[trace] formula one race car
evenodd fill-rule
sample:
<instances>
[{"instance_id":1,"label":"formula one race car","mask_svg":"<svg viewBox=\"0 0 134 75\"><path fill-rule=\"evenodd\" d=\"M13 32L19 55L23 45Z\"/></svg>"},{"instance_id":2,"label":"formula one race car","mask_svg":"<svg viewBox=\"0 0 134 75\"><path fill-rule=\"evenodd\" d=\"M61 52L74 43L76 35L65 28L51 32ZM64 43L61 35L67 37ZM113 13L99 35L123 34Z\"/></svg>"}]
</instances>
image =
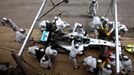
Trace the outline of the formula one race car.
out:
<instances>
[{"instance_id":1,"label":"formula one race car","mask_svg":"<svg viewBox=\"0 0 134 75\"><path fill-rule=\"evenodd\" d=\"M82 54L84 50L85 47L92 46L102 46L115 47L115 44L111 42L104 40L97 39L91 38L87 36L80 36L76 33L78 32L73 32L75 33L71 33L61 36L63 38L56 40L56 45L61 48L67 51L70 51L72 46L71 47L71 42L72 40L76 40L78 44L79 43L80 43L79 50L80 54Z\"/></svg>"}]
</instances>

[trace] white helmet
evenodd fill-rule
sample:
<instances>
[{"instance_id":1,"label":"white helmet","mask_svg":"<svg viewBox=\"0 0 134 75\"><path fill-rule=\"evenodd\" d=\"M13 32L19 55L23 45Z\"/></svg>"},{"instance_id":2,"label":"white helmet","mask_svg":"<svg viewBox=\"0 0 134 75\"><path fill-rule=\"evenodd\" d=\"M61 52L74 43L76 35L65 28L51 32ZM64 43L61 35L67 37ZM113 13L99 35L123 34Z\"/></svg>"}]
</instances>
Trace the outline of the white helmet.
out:
<instances>
[{"instance_id":1,"label":"white helmet","mask_svg":"<svg viewBox=\"0 0 134 75\"><path fill-rule=\"evenodd\" d=\"M92 0L92 2L96 2L96 0Z\"/></svg>"},{"instance_id":2,"label":"white helmet","mask_svg":"<svg viewBox=\"0 0 134 75\"><path fill-rule=\"evenodd\" d=\"M78 48L79 46L79 44L75 44L75 48Z\"/></svg>"},{"instance_id":3,"label":"white helmet","mask_svg":"<svg viewBox=\"0 0 134 75\"><path fill-rule=\"evenodd\" d=\"M81 24L77 25L81 28L84 26Z\"/></svg>"},{"instance_id":4,"label":"white helmet","mask_svg":"<svg viewBox=\"0 0 134 75\"><path fill-rule=\"evenodd\" d=\"M46 23L50 23L49 20L46 20Z\"/></svg>"},{"instance_id":5,"label":"white helmet","mask_svg":"<svg viewBox=\"0 0 134 75\"><path fill-rule=\"evenodd\" d=\"M46 60L45 57L41 57L43 58L40 60L45 61Z\"/></svg>"},{"instance_id":6,"label":"white helmet","mask_svg":"<svg viewBox=\"0 0 134 75\"><path fill-rule=\"evenodd\" d=\"M59 18L56 16L53 18L56 20Z\"/></svg>"},{"instance_id":7,"label":"white helmet","mask_svg":"<svg viewBox=\"0 0 134 75\"><path fill-rule=\"evenodd\" d=\"M110 25L113 25L113 22L109 22Z\"/></svg>"},{"instance_id":8,"label":"white helmet","mask_svg":"<svg viewBox=\"0 0 134 75\"><path fill-rule=\"evenodd\" d=\"M8 19L5 17L3 17L3 20L7 21Z\"/></svg>"},{"instance_id":9,"label":"white helmet","mask_svg":"<svg viewBox=\"0 0 134 75\"><path fill-rule=\"evenodd\" d=\"M97 62L100 63L103 61L100 59L98 59Z\"/></svg>"},{"instance_id":10,"label":"white helmet","mask_svg":"<svg viewBox=\"0 0 134 75\"><path fill-rule=\"evenodd\" d=\"M111 55L113 56L110 56L110 58L115 59L115 56Z\"/></svg>"},{"instance_id":11,"label":"white helmet","mask_svg":"<svg viewBox=\"0 0 134 75\"><path fill-rule=\"evenodd\" d=\"M83 26L83 25L79 23L75 23L75 26L82 28Z\"/></svg>"},{"instance_id":12,"label":"white helmet","mask_svg":"<svg viewBox=\"0 0 134 75\"><path fill-rule=\"evenodd\" d=\"M57 15L56 17L55 15L54 19L58 19Z\"/></svg>"},{"instance_id":13,"label":"white helmet","mask_svg":"<svg viewBox=\"0 0 134 75\"><path fill-rule=\"evenodd\" d=\"M44 20L40 22L39 25L39 26L43 26L46 27L46 22L49 20Z\"/></svg>"},{"instance_id":14,"label":"white helmet","mask_svg":"<svg viewBox=\"0 0 134 75\"><path fill-rule=\"evenodd\" d=\"M107 18L104 19L106 20L104 21L109 22L109 19Z\"/></svg>"},{"instance_id":15,"label":"white helmet","mask_svg":"<svg viewBox=\"0 0 134 75\"><path fill-rule=\"evenodd\" d=\"M123 58L124 59L128 59L128 56L124 55Z\"/></svg>"},{"instance_id":16,"label":"white helmet","mask_svg":"<svg viewBox=\"0 0 134 75\"><path fill-rule=\"evenodd\" d=\"M99 18L102 20L104 20L107 19L103 16Z\"/></svg>"},{"instance_id":17,"label":"white helmet","mask_svg":"<svg viewBox=\"0 0 134 75\"><path fill-rule=\"evenodd\" d=\"M36 51L40 51L39 50L38 46L37 48L35 48Z\"/></svg>"},{"instance_id":18,"label":"white helmet","mask_svg":"<svg viewBox=\"0 0 134 75\"><path fill-rule=\"evenodd\" d=\"M21 28L20 27L19 32L24 33L25 33L25 30Z\"/></svg>"},{"instance_id":19,"label":"white helmet","mask_svg":"<svg viewBox=\"0 0 134 75\"><path fill-rule=\"evenodd\" d=\"M107 64L107 68L111 68L111 65L109 64Z\"/></svg>"},{"instance_id":20,"label":"white helmet","mask_svg":"<svg viewBox=\"0 0 134 75\"><path fill-rule=\"evenodd\" d=\"M44 49L39 50L42 52L44 52Z\"/></svg>"},{"instance_id":21,"label":"white helmet","mask_svg":"<svg viewBox=\"0 0 134 75\"><path fill-rule=\"evenodd\" d=\"M126 32L129 30L126 28L123 30Z\"/></svg>"}]
</instances>

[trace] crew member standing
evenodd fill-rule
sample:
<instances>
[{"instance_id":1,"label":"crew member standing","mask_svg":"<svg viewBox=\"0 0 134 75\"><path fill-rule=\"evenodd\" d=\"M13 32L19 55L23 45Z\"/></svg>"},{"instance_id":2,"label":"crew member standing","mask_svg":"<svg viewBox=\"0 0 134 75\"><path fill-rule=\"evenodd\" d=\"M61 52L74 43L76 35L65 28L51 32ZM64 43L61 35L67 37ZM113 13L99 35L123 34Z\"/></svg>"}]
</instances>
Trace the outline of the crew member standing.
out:
<instances>
[{"instance_id":1,"label":"crew member standing","mask_svg":"<svg viewBox=\"0 0 134 75\"><path fill-rule=\"evenodd\" d=\"M92 17L93 17L97 15L98 5L98 1L97 0L93 0L90 2L89 11L88 9L88 14Z\"/></svg>"},{"instance_id":2,"label":"crew member standing","mask_svg":"<svg viewBox=\"0 0 134 75\"><path fill-rule=\"evenodd\" d=\"M71 50L69 54L69 58L72 62L73 61L75 69L78 69L79 68L79 64L78 66L76 58L77 54L79 54L79 50L78 47L79 49L79 44L74 44L74 39L72 42L72 46Z\"/></svg>"},{"instance_id":3,"label":"crew member standing","mask_svg":"<svg viewBox=\"0 0 134 75\"><path fill-rule=\"evenodd\" d=\"M128 56L124 55L122 61L121 62L125 68L126 68L128 72L131 72L132 70L132 63L131 59L128 58Z\"/></svg>"}]
</instances>

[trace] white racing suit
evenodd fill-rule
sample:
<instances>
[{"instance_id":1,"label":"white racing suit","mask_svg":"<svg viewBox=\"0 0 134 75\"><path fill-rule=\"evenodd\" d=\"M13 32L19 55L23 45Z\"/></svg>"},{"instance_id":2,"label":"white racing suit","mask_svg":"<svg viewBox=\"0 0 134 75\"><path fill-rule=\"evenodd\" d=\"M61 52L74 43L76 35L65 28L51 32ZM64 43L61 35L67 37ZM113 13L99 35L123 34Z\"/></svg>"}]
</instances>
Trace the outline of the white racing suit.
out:
<instances>
[{"instance_id":1,"label":"white racing suit","mask_svg":"<svg viewBox=\"0 0 134 75\"><path fill-rule=\"evenodd\" d=\"M93 1L92 1L88 4L90 4L88 12L91 17L96 16L97 12L96 12L98 9L98 4L97 0L94 4Z\"/></svg>"},{"instance_id":2,"label":"white racing suit","mask_svg":"<svg viewBox=\"0 0 134 75\"><path fill-rule=\"evenodd\" d=\"M116 61L114 60L109 62L112 66L116 67L115 63L116 65ZM120 60L119 63L120 69L123 69L124 67L122 63L121 62Z\"/></svg>"},{"instance_id":3,"label":"white racing suit","mask_svg":"<svg viewBox=\"0 0 134 75\"><path fill-rule=\"evenodd\" d=\"M117 22L118 26L118 30L119 38L121 38L121 36L125 34L128 30L129 29L125 26L127 25L122 24L119 22ZM115 28L115 23L114 25L115 22L114 21L110 23L113 23L108 25L111 25L107 27L111 27L108 29L110 29L108 33L112 34L111 33L114 35L111 37L115 37L115 32L114 34Z\"/></svg>"},{"instance_id":4,"label":"white racing suit","mask_svg":"<svg viewBox=\"0 0 134 75\"><path fill-rule=\"evenodd\" d=\"M119 35L122 35L128 31L128 27L127 29L126 25L122 24L120 24L119 28L118 26Z\"/></svg>"},{"instance_id":5,"label":"white racing suit","mask_svg":"<svg viewBox=\"0 0 134 75\"><path fill-rule=\"evenodd\" d=\"M132 71L132 63L131 59L129 59L126 61L122 60L121 62L125 68L126 68L128 72Z\"/></svg>"},{"instance_id":6,"label":"white racing suit","mask_svg":"<svg viewBox=\"0 0 134 75\"><path fill-rule=\"evenodd\" d=\"M76 70L78 67L78 66L77 62L76 57L79 52L79 50L75 48L74 43L74 39L72 42L72 49L69 54L69 58L72 62L73 61L75 68Z\"/></svg>"},{"instance_id":7,"label":"white racing suit","mask_svg":"<svg viewBox=\"0 0 134 75\"><path fill-rule=\"evenodd\" d=\"M110 68L109 70L103 67L102 70L102 74L98 74L101 75L111 75L112 74L112 70Z\"/></svg>"},{"instance_id":8,"label":"white racing suit","mask_svg":"<svg viewBox=\"0 0 134 75\"><path fill-rule=\"evenodd\" d=\"M63 21L62 21L59 17L57 21L56 19L56 23L55 21L56 25L57 28L56 31L60 31L59 30L63 32L64 28L67 28L65 27L70 26L67 22Z\"/></svg>"},{"instance_id":9,"label":"white racing suit","mask_svg":"<svg viewBox=\"0 0 134 75\"><path fill-rule=\"evenodd\" d=\"M102 23L99 17L98 16L94 16L96 17L93 17L93 19L90 25L91 31L93 31L95 34L95 38L98 39L98 31L97 30L101 28L103 28Z\"/></svg>"},{"instance_id":10,"label":"white racing suit","mask_svg":"<svg viewBox=\"0 0 134 75\"><path fill-rule=\"evenodd\" d=\"M48 46L45 51L45 54L48 56L52 57L52 58L57 56L58 54L57 50L51 49L51 46Z\"/></svg>"},{"instance_id":11,"label":"white racing suit","mask_svg":"<svg viewBox=\"0 0 134 75\"><path fill-rule=\"evenodd\" d=\"M35 49L40 47L36 46L31 46L33 47L28 47L28 53L30 53L35 59L36 57L36 53Z\"/></svg>"},{"instance_id":12,"label":"white racing suit","mask_svg":"<svg viewBox=\"0 0 134 75\"><path fill-rule=\"evenodd\" d=\"M77 27L82 24L78 23L75 23L73 28L73 32L71 33L75 33L73 34L77 33L77 36L81 37L85 36L86 32L84 31L83 27L81 28Z\"/></svg>"},{"instance_id":13,"label":"white racing suit","mask_svg":"<svg viewBox=\"0 0 134 75\"><path fill-rule=\"evenodd\" d=\"M87 70L93 72L95 71L93 70L97 67L96 63L97 64L96 60L97 62L96 58L91 57L93 56L89 56L85 58L84 61L84 65L88 66L87 67Z\"/></svg>"},{"instance_id":14,"label":"white racing suit","mask_svg":"<svg viewBox=\"0 0 134 75\"><path fill-rule=\"evenodd\" d=\"M16 41L19 43L23 43L25 39L26 35L18 31L16 31Z\"/></svg>"}]
</instances>

